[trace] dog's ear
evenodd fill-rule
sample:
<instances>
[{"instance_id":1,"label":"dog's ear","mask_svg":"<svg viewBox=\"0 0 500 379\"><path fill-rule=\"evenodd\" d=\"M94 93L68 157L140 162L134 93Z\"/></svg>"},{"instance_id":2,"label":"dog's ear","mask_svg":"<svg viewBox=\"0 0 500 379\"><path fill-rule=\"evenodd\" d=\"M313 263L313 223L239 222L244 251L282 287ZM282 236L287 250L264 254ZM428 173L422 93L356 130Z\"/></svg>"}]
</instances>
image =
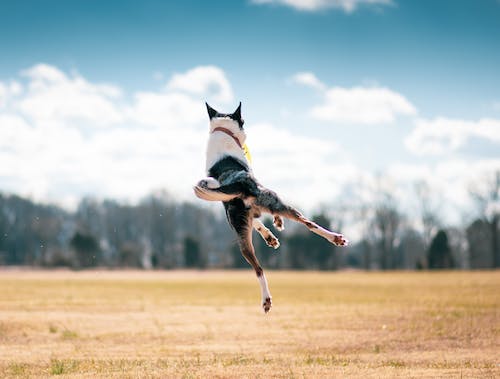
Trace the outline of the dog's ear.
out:
<instances>
[{"instance_id":1,"label":"dog's ear","mask_svg":"<svg viewBox=\"0 0 500 379\"><path fill-rule=\"evenodd\" d=\"M241 129L242 127L243 129L244 121L241 116L241 102L240 102L238 107L233 114L230 115L230 116L233 120L237 121Z\"/></svg>"},{"instance_id":2,"label":"dog's ear","mask_svg":"<svg viewBox=\"0 0 500 379\"><path fill-rule=\"evenodd\" d=\"M235 120L241 120L241 103L240 101L238 108L233 113L231 118Z\"/></svg>"},{"instance_id":3,"label":"dog's ear","mask_svg":"<svg viewBox=\"0 0 500 379\"><path fill-rule=\"evenodd\" d=\"M205 103L207 108L207 110L210 120L216 116L218 112L209 105L207 104L209 103Z\"/></svg>"}]
</instances>

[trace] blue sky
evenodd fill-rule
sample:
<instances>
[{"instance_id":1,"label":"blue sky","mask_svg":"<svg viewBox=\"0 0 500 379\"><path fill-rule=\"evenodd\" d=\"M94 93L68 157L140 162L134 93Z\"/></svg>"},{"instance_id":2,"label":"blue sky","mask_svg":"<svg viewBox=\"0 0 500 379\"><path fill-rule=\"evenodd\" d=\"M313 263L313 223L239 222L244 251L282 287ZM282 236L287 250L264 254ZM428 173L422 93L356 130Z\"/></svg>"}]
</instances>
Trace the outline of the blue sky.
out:
<instances>
[{"instance_id":1,"label":"blue sky","mask_svg":"<svg viewBox=\"0 0 500 379\"><path fill-rule=\"evenodd\" d=\"M49 62L64 70L77 69L91 80L118 83L129 90L155 86L151 72L161 72L166 75L184 70L193 65L211 64L223 68L232 80L237 96L246 98L270 88L284 76L300 71L311 71L328 83L349 86L367 81L376 81L403 92L431 116L451 111L458 116L480 116L479 111L487 103L498 96L500 51L497 46L500 33L500 5L497 0L465 1L393 1L392 5L361 6L350 14L336 8L302 12L291 7L275 5L257 5L247 1L223 1L215 2L191 1L174 2L156 1L3 1L0 6L0 45L2 49L0 68L3 77L15 75L21 67L29 66L36 62Z\"/></svg>"},{"instance_id":2,"label":"blue sky","mask_svg":"<svg viewBox=\"0 0 500 379\"><path fill-rule=\"evenodd\" d=\"M183 197L190 181L203 174L202 152L206 137L206 121L201 115L205 98L222 111L231 111L241 99L250 142L254 151L256 176L300 205L312 207L319 202L331 202L353 183L371 183L379 173L393 177L396 194L405 200L407 184L425 178L450 202L450 208L465 207L468 184L478 175L500 168L500 2L495 0L467 1L339 0L181 1L74 1L0 1L0 117L0 133L7 133L0 144L0 155L17 167L0 170L0 189L30 195L37 199L74 204L81 195L110 196L133 200L159 187L167 187L177 196ZM70 134L55 145L46 144L36 151L43 163L56 165L59 158L74 163L63 169L39 170L34 176L26 166L29 159L19 146L43 137L47 131L55 135ZM90 174L73 178L71 172L92 172L105 161L113 161L104 176ZM147 144L155 140L155 133L165 133L164 148L156 146L148 153ZM126 180L114 182L120 174L129 181L136 177L143 185L127 191ZM140 177L145 170L162 170L167 175ZM54 153L66 140L77 144L58 154ZM78 164L94 153L99 159L85 167ZM447 194L446 182L461 188L460 193ZM130 162L122 158L128 155L135 157L132 172ZM174 118L164 114L166 108L177 114ZM190 165L174 167L180 161L191 161ZM134 139L144 143L140 148L133 146ZM114 141L113 150L102 141ZM81 155L71 155L81 145ZM272 138L277 149L266 144ZM6 138L18 140L15 147Z\"/></svg>"}]
</instances>

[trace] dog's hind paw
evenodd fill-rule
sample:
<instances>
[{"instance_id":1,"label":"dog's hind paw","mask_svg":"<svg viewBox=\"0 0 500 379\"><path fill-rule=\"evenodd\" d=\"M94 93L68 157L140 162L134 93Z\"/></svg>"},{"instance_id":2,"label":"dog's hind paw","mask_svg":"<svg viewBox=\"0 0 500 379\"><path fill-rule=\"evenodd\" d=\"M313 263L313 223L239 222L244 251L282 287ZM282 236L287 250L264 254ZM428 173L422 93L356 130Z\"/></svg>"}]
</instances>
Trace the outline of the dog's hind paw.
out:
<instances>
[{"instance_id":1,"label":"dog's hind paw","mask_svg":"<svg viewBox=\"0 0 500 379\"><path fill-rule=\"evenodd\" d=\"M347 246L349 245L349 241L341 234L334 234L331 240L329 241L338 246Z\"/></svg>"},{"instance_id":2,"label":"dog's hind paw","mask_svg":"<svg viewBox=\"0 0 500 379\"><path fill-rule=\"evenodd\" d=\"M263 312L267 313L269 312L272 306L272 302L270 297L268 297L263 300L262 308L263 307Z\"/></svg>"}]
</instances>

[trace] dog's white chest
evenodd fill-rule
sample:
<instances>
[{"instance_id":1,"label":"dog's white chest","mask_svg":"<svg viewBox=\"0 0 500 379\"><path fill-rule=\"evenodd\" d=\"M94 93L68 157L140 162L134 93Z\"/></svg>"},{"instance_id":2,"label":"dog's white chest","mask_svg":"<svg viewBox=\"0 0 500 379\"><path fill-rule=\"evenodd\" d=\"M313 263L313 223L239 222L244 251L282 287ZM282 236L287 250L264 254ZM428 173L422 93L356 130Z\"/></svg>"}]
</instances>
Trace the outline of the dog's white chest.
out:
<instances>
[{"instance_id":1,"label":"dog's white chest","mask_svg":"<svg viewBox=\"0 0 500 379\"><path fill-rule=\"evenodd\" d=\"M206 169L207 173L210 168L221 159L225 156L231 156L240 160L246 163L244 152L235 142L231 137L223 133L211 133L208 141L206 155Z\"/></svg>"}]
</instances>

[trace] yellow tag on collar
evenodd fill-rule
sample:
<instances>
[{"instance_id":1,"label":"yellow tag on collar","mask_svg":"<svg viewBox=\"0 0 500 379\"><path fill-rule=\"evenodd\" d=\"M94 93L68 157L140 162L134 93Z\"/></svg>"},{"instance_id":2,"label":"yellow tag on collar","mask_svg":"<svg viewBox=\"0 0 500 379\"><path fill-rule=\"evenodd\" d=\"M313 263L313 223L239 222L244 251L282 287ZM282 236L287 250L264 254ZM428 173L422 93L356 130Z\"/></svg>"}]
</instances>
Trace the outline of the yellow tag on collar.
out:
<instances>
[{"instance_id":1,"label":"yellow tag on collar","mask_svg":"<svg viewBox=\"0 0 500 379\"><path fill-rule=\"evenodd\" d=\"M250 152L248 147L245 143L243 146L243 148L244 154L247 160L251 165L252 161L252 160Z\"/></svg>"}]
</instances>

